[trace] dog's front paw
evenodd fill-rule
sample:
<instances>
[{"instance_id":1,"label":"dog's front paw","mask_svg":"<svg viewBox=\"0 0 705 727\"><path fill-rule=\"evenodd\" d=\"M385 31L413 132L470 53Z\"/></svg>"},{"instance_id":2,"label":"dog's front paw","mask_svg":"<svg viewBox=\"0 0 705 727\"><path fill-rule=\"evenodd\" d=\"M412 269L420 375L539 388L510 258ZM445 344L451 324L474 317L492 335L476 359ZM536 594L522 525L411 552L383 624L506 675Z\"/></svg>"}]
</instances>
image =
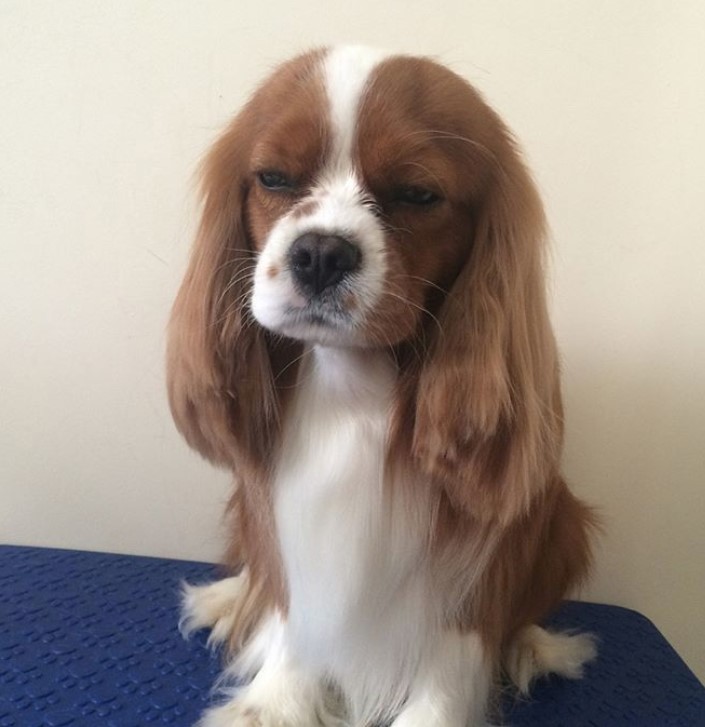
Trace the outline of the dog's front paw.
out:
<instances>
[{"instance_id":1,"label":"dog's front paw","mask_svg":"<svg viewBox=\"0 0 705 727\"><path fill-rule=\"evenodd\" d=\"M237 697L226 703L208 710L195 727L344 727L345 723L341 717L336 715L319 699L311 701L301 699L301 695L292 695L287 699L275 699L266 705L258 705L251 700L246 693L241 697Z\"/></svg>"},{"instance_id":2,"label":"dog's front paw","mask_svg":"<svg viewBox=\"0 0 705 727\"><path fill-rule=\"evenodd\" d=\"M241 704L237 701L233 701L218 707L213 708L205 712L195 727L264 727L265 723L261 720L259 711Z\"/></svg>"},{"instance_id":3,"label":"dog's front paw","mask_svg":"<svg viewBox=\"0 0 705 727\"><path fill-rule=\"evenodd\" d=\"M179 629L185 639L198 630L206 628L211 629L208 641L209 646L215 645L228 641L232 635L239 610L239 605L247 586L247 574L227 578L204 585L192 585L184 583L182 587L182 605Z\"/></svg>"}]
</instances>

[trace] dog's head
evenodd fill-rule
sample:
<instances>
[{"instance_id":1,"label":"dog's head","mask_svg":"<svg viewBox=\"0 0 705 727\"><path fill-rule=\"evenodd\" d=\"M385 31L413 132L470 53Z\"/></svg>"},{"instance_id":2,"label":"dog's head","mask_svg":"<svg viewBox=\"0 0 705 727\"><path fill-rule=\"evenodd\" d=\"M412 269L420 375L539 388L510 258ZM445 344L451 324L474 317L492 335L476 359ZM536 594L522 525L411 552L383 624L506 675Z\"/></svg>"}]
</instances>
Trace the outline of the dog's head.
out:
<instances>
[{"instance_id":1,"label":"dog's head","mask_svg":"<svg viewBox=\"0 0 705 727\"><path fill-rule=\"evenodd\" d=\"M554 346L546 312L542 275L543 214L539 198L504 124L467 82L430 59L384 55L366 49L345 47L308 53L281 66L257 91L211 150L203 167L203 217L187 275L175 303L170 330L169 369L171 408L183 434L205 456L232 467L266 461L276 440L287 374L291 374L301 343L389 349L400 369L396 422L390 435L423 469L461 496L470 487L490 506L508 517L524 507L541 477L558 457L561 426Z\"/></svg>"}]
</instances>

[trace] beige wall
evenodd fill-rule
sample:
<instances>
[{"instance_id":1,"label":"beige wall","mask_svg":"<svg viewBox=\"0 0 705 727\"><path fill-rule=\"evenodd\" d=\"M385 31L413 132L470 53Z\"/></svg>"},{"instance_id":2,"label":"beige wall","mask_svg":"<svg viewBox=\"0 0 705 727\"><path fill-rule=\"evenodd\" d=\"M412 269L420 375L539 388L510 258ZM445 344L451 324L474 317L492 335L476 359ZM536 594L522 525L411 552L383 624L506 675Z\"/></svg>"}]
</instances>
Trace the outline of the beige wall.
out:
<instances>
[{"instance_id":1,"label":"beige wall","mask_svg":"<svg viewBox=\"0 0 705 727\"><path fill-rule=\"evenodd\" d=\"M184 262L195 219L190 176L201 153L256 80L277 60L313 44L350 41L437 55L475 83L501 111L523 141L545 197L554 233L553 312L564 361L568 424L566 469L577 490L603 509L607 530L587 598L630 606L650 616L697 671L705 677L705 115L705 5L699 0L670 3L645 0L552 2L308 0L178 2L0 1L0 341L0 538L13 542L211 559L220 553L219 518L228 478L200 462L176 436L165 405L162 359L165 320Z\"/></svg>"}]
</instances>

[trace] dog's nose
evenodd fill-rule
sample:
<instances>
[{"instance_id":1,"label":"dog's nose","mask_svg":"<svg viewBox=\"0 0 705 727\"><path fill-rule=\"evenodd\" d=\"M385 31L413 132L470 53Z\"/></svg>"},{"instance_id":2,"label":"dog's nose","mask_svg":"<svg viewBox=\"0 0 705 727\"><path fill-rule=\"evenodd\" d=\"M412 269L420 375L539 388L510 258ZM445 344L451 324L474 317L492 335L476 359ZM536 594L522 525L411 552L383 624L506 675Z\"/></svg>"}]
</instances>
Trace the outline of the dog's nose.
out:
<instances>
[{"instance_id":1,"label":"dog's nose","mask_svg":"<svg viewBox=\"0 0 705 727\"><path fill-rule=\"evenodd\" d=\"M317 295L325 289L335 285L341 281L345 275L359 268L361 255L359 248L343 237L316 233L306 233L295 240L288 253L288 262L293 275L299 287L306 293Z\"/></svg>"}]
</instances>

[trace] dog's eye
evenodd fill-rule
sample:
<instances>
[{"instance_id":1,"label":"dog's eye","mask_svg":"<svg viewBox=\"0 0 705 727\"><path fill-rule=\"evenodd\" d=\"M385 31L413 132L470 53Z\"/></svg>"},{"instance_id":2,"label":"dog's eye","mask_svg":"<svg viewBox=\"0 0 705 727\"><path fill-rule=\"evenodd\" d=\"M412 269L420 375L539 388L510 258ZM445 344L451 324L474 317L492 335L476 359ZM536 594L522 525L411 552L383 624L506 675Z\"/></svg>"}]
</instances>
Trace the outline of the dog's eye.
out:
<instances>
[{"instance_id":1,"label":"dog's eye","mask_svg":"<svg viewBox=\"0 0 705 727\"><path fill-rule=\"evenodd\" d=\"M409 205L418 206L429 206L440 200L440 196L430 190L419 187L409 186L411 187L403 187L397 190L395 197L396 201Z\"/></svg>"},{"instance_id":2,"label":"dog's eye","mask_svg":"<svg viewBox=\"0 0 705 727\"><path fill-rule=\"evenodd\" d=\"M257 176L260 183L263 187L269 190L274 190L291 189L293 185L292 181L287 178L284 174L276 171L261 171Z\"/></svg>"}]
</instances>

